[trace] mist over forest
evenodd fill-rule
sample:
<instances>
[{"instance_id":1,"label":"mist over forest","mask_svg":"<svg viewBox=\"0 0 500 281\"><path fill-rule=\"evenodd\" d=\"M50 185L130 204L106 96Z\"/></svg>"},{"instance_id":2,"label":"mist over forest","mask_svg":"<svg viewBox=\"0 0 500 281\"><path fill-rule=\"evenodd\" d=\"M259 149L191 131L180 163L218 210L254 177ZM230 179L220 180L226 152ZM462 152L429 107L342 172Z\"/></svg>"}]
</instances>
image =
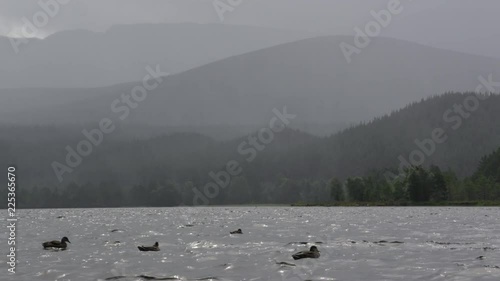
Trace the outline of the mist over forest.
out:
<instances>
[{"instance_id":1,"label":"mist over forest","mask_svg":"<svg viewBox=\"0 0 500 281\"><path fill-rule=\"evenodd\" d=\"M466 44L458 46L436 39L435 31L420 32L411 39L401 26L414 26L415 17L423 15L435 21L437 10L445 14L441 5L423 4L420 8L402 18L398 27L390 25L386 32L369 38L363 31L338 28L337 32L308 23L298 29L293 21L272 27L265 24L177 22L125 22L67 29L54 25L52 32L22 43L12 33L0 37L0 156L4 165L14 165L18 168L19 204L22 208L156 206L247 204L327 204L363 202L390 204L409 204L413 202L463 202L500 200L500 171L498 167L500 142L500 82L500 56L493 48L498 42L481 41L482 46ZM463 31L468 41L479 33ZM357 45L361 40L367 40L362 48Z\"/></svg>"}]
</instances>

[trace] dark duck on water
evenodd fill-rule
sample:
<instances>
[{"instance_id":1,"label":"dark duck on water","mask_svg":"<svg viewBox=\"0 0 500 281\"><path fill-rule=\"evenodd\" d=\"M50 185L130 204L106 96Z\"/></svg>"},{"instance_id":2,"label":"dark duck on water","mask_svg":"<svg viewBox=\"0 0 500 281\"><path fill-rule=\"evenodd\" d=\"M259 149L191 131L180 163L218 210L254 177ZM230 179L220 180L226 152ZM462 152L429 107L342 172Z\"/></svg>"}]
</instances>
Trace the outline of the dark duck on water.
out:
<instances>
[{"instance_id":1,"label":"dark duck on water","mask_svg":"<svg viewBox=\"0 0 500 281\"><path fill-rule=\"evenodd\" d=\"M161 250L159 248L159 244L158 242L154 242L156 243L152 246L138 246L138 249L141 251L157 251Z\"/></svg>"},{"instance_id":2,"label":"dark duck on water","mask_svg":"<svg viewBox=\"0 0 500 281\"><path fill-rule=\"evenodd\" d=\"M64 237L60 240L62 241L57 241L57 240L45 242L42 244L44 249L51 249L49 248L58 249L63 249L63 250L67 248L67 243L71 243L67 237Z\"/></svg>"},{"instance_id":3,"label":"dark duck on water","mask_svg":"<svg viewBox=\"0 0 500 281\"><path fill-rule=\"evenodd\" d=\"M230 234L242 234L242 230L241 229L237 229L239 230L231 231Z\"/></svg>"},{"instance_id":4,"label":"dark duck on water","mask_svg":"<svg viewBox=\"0 0 500 281\"><path fill-rule=\"evenodd\" d=\"M309 251L303 251L296 253L292 255L293 259L296 260L306 258L319 258L320 256L320 252L316 246L312 246Z\"/></svg>"}]
</instances>

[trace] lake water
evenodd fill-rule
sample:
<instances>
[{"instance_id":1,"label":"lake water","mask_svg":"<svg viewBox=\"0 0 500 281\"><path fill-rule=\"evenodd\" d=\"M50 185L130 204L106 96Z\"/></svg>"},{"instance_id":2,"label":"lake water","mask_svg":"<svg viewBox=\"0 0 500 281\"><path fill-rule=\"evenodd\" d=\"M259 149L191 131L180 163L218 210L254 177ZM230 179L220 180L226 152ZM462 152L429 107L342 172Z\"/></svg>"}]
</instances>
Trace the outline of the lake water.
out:
<instances>
[{"instance_id":1,"label":"lake water","mask_svg":"<svg viewBox=\"0 0 500 281\"><path fill-rule=\"evenodd\" d=\"M500 280L500 208L324 208L268 207L208 207L192 208L83 209L18 210L17 251L18 256L17 273L11 276L6 274L7 232L2 232L1 280L115 280L172 280L231 280L496 280ZM43 250L41 242L58 239L67 236L71 243L66 251ZM291 256L294 252L307 249L316 244L321 252L320 259L293 260ZM159 241L161 252L139 252L137 245L151 245ZM229 230L243 229L243 235L230 235ZM374 243L382 240L402 243ZM5 222L5 209L2 213Z\"/></svg>"}]
</instances>

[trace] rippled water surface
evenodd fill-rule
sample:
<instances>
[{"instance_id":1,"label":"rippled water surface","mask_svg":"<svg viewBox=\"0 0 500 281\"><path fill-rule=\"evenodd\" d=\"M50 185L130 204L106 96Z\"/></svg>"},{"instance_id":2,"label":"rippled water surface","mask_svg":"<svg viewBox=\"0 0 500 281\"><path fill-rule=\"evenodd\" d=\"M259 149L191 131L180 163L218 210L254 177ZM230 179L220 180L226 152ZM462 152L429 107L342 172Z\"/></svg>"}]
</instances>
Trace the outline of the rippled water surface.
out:
<instances>
[{"instance_id":1,"label":"rippled water surface","mask_svg":"<svg viewBox=\"0 0 500 281\"><path fill-rule=\"evenodd\" d=\"M18 210L18 262L16 275L9 276L2 272L0 279L7 280L164 280L496 280L500 280L500 208L311 208L277 207L205 207L200 208L75 209ZM42 250L41 242L60 238L67 235L71 243L66 251ZM321 258L294 261L291 256L294 252L307 249L314 244L321 250ZM137 245L151 245L159 241L161 252L139 252ZM6 231L2 235L2 252L6 253ZM243 235L230 235L229 230L243 229ZM5 254L0 257L3 270L7 271Z\"/></svg>"}]
</instances>

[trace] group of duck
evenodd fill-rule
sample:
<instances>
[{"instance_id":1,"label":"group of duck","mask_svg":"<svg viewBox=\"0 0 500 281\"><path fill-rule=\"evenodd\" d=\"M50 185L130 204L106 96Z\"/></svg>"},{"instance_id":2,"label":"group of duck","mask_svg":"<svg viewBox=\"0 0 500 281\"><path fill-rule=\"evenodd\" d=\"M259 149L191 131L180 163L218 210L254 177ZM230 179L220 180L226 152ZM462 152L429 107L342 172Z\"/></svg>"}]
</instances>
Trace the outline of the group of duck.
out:
<instances>
[{"instance_id":1,"label":"group of duck","mask_svg":"<svg viewBox=\"0 0 500 281\"><path fill-rule=\"evenodd\" d=\"M67 237L63 237L60 242L57 240L49 241L42 243L42 245L45 250L50 249L54 249L65 250L67 247L67 243L71 243ZM138 246L139 251L159 251L159 242L154 242L156 243L152 246Z\"/></svg>"},{"instance_id":2,"label":"group of duck","mask_svg":"<svg viewBox=\"0 0 500 281\"><path fill-rule=\"evenodd\" d=\"M291 256L295 260L306 258L320 258L320 252L316 246L311 246L308 251L301 251L296 253ZM63 237L60 241L56 240L52 241L49 241L42 243L44 249L56 249L65 250L67 247L67 243L71 243L67 237ZM157 241L153 246L138 246L139 251L160 251L159 244ZM242 230L238 229L229 233L231 234L243 234Z\"/></svg>"}]
</instances>

